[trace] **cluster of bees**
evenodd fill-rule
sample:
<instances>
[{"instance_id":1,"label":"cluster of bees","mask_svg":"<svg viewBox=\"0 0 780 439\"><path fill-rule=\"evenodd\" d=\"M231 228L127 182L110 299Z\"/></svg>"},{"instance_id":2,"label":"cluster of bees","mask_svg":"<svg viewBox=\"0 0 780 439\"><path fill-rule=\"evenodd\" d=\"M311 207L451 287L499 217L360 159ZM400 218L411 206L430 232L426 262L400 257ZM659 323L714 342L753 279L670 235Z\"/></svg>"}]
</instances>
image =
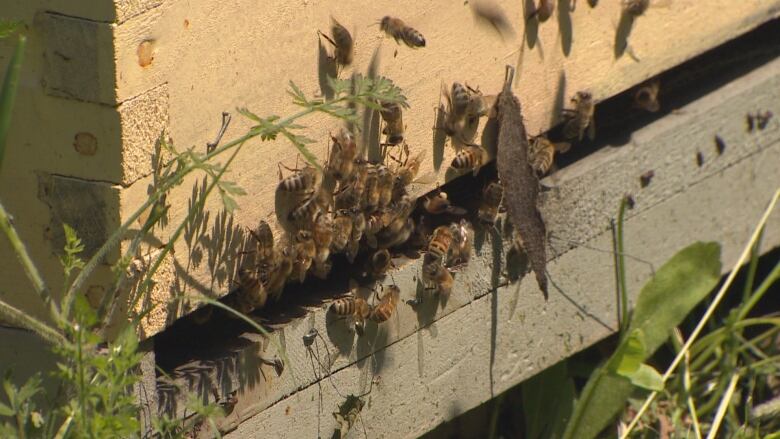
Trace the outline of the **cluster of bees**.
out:
<instances>
[{"instance_id":1,"label":"cluster of bees","mask_svg":"<svg viewBox=\"0 0 780 439\"><path fill-rule=\"evenodd\" d=\"M468 263L474 230L470 222L464 219L430 229L424 224L416 223L412 216L417 204L406 189L416 180L423 157L422 153L412 156L405 140L402 103L380 102L384 138L382 160L369 163L358 148L353 133L344 128L332 135L326 162L321 170L312 166L290 169L280 164L279 173L280 180L275 193L275 214L284 236L277 241L269 224L263 220L251 233L252 238L245 262L238 273L239 293L231 296L233 307L244 314L263 307L269 298L278 299L287 283L304 281L309 274L325 280L332 269L332 255L341 254L352 264L361 255L363 277L382 278L393 265L391 251L413 238L425 250L421 276L426 289L445 296L451 294L454 271ZM457 152L450 165L458 174L477 173L492 157L487 147L474 143L481 117L495 117L495 95L487 96L469 86L455 81L449 88L442 87L441 124L434 129L443 130ZM380 323L390 318L401 294L396 286L386 287L374 306L353 294L333 302L331 309L337 315L352 317L359 329L367 320ZM567 141L582 140L586 132L591 139L594 134L594 101L590 93L580 91L572 99L573 109L565 110L563 134ZM539 176L547 173L553 165L555 153L567 151L570 142L551 142L543 134L529 139L529 163ZM349 31L333 18L329 35L318 33L334 46L332 60L340 66L350 66L354 57L354 41ZM426 41L422 34L397 18L386 16L378 22L380 29L395 40L413 48L425 47ZM481 224L493 226L505 192L500 182L492 181L483 188L482 201L476 216ZM451 204L443 191L421 199L424 211L431 215L446 213L462 216L468 212ZM541 2L537 14L546 15L545 2ZM396 148L396 155L388 151ZM290 173L283 176L283 168Z\"/></svg>"}]
</instances>

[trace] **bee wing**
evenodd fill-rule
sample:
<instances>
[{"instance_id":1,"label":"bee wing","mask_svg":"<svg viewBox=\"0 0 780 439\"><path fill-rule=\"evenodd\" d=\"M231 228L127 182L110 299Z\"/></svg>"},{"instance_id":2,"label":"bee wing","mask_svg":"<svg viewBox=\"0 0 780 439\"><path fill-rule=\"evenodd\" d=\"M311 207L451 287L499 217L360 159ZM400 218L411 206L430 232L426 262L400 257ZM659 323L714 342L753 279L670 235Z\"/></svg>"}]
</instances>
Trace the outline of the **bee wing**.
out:
<instances>
[{"instance_id":1,"label":"bee wing","mask_svg":"<svg viewBox=\"0 0 780 439\"><path fill-rule=\"evenodd\" d=\"M558 143L554 143L555 152L560 154L561 153L565 153L569 151L571 147L571 143L569 142L556 142Z\"/></svg>"}]
</instances>

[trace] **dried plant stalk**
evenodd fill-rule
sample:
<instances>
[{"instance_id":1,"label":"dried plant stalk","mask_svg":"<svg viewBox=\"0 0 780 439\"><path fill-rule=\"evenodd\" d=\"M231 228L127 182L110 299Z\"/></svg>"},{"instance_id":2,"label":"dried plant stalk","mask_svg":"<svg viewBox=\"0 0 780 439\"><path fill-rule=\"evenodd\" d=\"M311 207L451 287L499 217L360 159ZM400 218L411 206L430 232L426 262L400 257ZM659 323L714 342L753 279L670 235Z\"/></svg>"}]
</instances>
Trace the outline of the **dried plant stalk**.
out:
<instances>
[{"instance_id":1,"label":"dried plant stalk","mask_svg":"<svg viewBox=\"0 0 780 439\"><path fill-rule=\"evenodd\" d=\"M496 105L499 128L498 138L497 165L499 176L504 188L504 198L509 218L521 239L540 288L547 299L548 294L546 272L546 231L542 217L537 205L539 190L539 181L528 160L528 152L529 146L525 128L523 123L520 102L511 90L515 68L508 65L504 86L498 97Z\"/></svg>"}]
</instances>

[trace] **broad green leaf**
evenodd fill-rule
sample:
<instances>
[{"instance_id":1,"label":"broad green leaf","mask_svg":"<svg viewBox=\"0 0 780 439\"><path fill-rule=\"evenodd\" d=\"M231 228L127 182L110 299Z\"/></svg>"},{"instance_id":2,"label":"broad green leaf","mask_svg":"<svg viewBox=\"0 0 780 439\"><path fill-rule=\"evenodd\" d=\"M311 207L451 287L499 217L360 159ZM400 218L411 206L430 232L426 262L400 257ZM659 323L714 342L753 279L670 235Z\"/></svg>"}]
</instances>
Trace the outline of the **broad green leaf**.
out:
<instances>
[{"instance_id":1,"label":"broad green leaf","mask_svg":"<svg viewBox=\"0 0 780 439\"><path fill-rule=\"evenodd\" d=\"M644 342L644 361L667 340L672 329L712 290L719 280L721 267L719 244L697 242L678 252L658 270L654 277L645 285L640 293L629 325L628 334L641 334ZM615 374L625 357L622 353L628 350L623 344L636 342L629 336L624 338L613 356L591 376L577 403L573 417L567 426L564 438L591 439L608 425L624 406L633 388L633 384L628 378Z\"/></svg>"},{"instance_id":2,"label":"broad green leaf","mask_svg":"<svg viewBox=\"0 0 780 439\"><path fill-rule=\"evenodd\" d=\"M646 351L642 331L637 329L631 332L624 342L619 345L617 351L612 355L617 359L609 364L615 368L609 371L628 377L639 369L645 358Z\"/></svg>"},{"instance_id":3,"label":"broad green leaf","mask_svg":"<svg viewBox=\"0 0 780 439\"><path fill-rule=\"evenodd\" d=\"M18 85L26 39L25 35L19 35L17 44L8 66L6 72L0 91L0 172L2 169L2 165L4 156L7 137L10 130L12 111Z\"/></svg>"},{"instance_id":4,"label":"broad green leaf","mask_svg":"<svg viewBox=\"0 0 780 439\"><path fill-rule=\"evenodd\" d=\"M641 388L654 391L662 391L664 387L662 375L654 368L646 364L641 364L634 372L627 376L631 381L632 384Z\"/></svg>"},{"instance_id":5,"label":"broad green leaf","mask_svg":"<svg viewBox=\"0 0 780 439\"><path fill-rule=\"evenodd\" d=\"M571 416L575 401L575 392L574 383L567 370L567 361L562 361L524 382L522 386L523 405L526 429L526 439L557 438L561 436L568 420Z\"/></svg>"},{"instance_id":6,"label":"broad green leaf","mask_svg":"<svg viewBox=\"0 0 780 439\"><path fill-rule=\"evenodd\" d=\"M11 35L19 29L24 24L20 21L8 20L4 19L0 19L0 39L5 38Z\"/></svg>"},{"instance_id":7,"label":"broad green leaf","mask_svg":"<svg viewBox=\"0 0 780 439\"><path fill-rule=\"evenodd\" d=\"M6 416L10 417L15 415L15 412L8 406L2 403L0 403L0 416Z\"/></svg>"}]
</instances>

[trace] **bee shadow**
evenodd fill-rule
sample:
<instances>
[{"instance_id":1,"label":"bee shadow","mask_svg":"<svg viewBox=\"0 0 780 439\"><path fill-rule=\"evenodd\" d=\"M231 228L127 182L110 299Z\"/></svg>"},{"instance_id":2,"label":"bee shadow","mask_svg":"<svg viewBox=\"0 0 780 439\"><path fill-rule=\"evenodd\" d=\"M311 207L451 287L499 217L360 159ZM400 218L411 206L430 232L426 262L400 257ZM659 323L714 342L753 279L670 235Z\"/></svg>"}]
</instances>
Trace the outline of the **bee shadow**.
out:
<instances>
[{"instance_id":1,"label":"bee shadow","mask_svg":"<svg viewBox=\"0 0 780 439\"><path fill-rule=\"evenodd\" d=\"M356 333L352 328L349 319L336 315L332 312L326 312L326 330L328 338L338 350L338 353L346 357L350 354L353 348Z\"/></svg>"},{"instance_id":2,"label":"bee shadow","mask_svg":"<svg viewBox=\"0 0 780 439\"><path fill-rule=\"evenodd\" d=\"M435 110L435 120L433 130L433 160L434 170L438 172L441 167L443 161L445 144L446 144L446 134L444 130L445 114L444 106L440 104Z\"/></svg>"},{"instance_id":3,"label":"bee shadow","mask_svg":"<svg viewBox=\"0 0 780 439\"><path fill-rule=\"evenodd\" d=\"M418 276L416 288L416 299L418 302L413 308L417 316L418 328L426 327L433 323L440 299L439 295L435 295L426 290L421 278Z\"/></svg>"},{"instance_id":4,"label":"bee shadow","mask_svg":"<svg viewBox=\"0 0 780 439\"><path fill-rule=\"evenodd\" d=\"M363 364L372 366L372 373L376 375L381 373L385 362L387 349L383 349L376 350L377 347L383 347L387 345L389 338L389 330L386 326L392 323L392 318L387 321L378 324L370 320L366 322L366 326L363 335L358 338L356 345L357 360L370 357L370 361L363 363Z\"/></svg>"},{"instance_id":5,"label":"bee shadow","mask_svg":"<svg viewBox=\"0 0 780 439\"><path fill-rule=\"evenodd\" d=\"M573 36L573 31L570 13L571 13L570 0L558 0L557 10L558 12L557 16L558 20L559 30L561 38L561 49L564 56L568 57L571 51Z\"/></svg>"},{"instance_id":6,"label":"bee shadow","mask_svg":"<svg viewBox=\"0 0 780 439\"><path fill-rule=\"evenodd\" d=\"M319 38L318 45L317 69L319 86L322 94L328 101L334 97L334 91L331 85L331 78L336 78L338 74L338 67L334 58L330 56L324 46L321 38Z\"/></svg>"},{"instance_id":7,"label":"bee shadow","mask_svg":"<svg viewBox=\"0 0 780 439\"><path fill-rule=\"evenodd\" d=\"M564 109L566 92L566 78L565 71L561 70L559 73L555 96L554 98L551 117L552 124L556 124L560 120L562 119Z\"/></svg>"},{"instance_id":8,"label":"bee shadow","mask_svg":"<svg viewBox=\"0 0 780 439\"><path fill-rule=\"evenodd\" d=\"M525 22L525 26L524 31L526 43L530 49L534 48L538 40L538 34L539 20L531 16L536 9L535 0L525 0L523 4L523 19Z\"/></svg>"},{"instance_id":9,"label":"bee shadow","mask_svg":"<svg viewBox=\"0 0 780 439\"><path fill-rule=\"evenodd\" d=\"M628 39L633 28L634 20L633 16L625 11L622 10L620 20L616 29L614 47L614 53L615 59L620 58L626 51L628 47Z\"/></svg>"}]
</instances>

